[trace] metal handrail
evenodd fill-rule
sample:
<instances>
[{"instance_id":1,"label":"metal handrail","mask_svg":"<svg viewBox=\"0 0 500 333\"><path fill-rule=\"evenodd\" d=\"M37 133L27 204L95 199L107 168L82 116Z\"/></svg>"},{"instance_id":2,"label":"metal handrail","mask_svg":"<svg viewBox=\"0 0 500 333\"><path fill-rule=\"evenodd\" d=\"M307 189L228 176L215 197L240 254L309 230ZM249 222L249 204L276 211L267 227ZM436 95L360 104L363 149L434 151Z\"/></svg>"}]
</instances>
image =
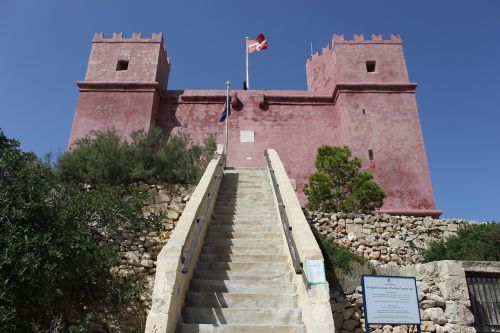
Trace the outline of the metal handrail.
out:
<instances>
[{"instance_id":1,"label":"metal handrail","mask_svg":"<svg viewBox=\"0 0 500 333\"><path fill-rule=\"evenodd\" d=\"M299 258L298 253L292 232L292 227L289 223L285 208L276 178L271 163L267 149L264 153L271 176L272 181L278 203L281 221L287 242L288 247L291 255L292 261L296 274L302 274L302 264Z\"/></svg>"},{"instance_id":2,"label":"metal handrail","mask_svg":"<svg viewBox=\"0 0 500 333\"><path fill-rule=\"evenodd\" d=\"M221 160L218 165L214 179L209 187L213 186L211 190L207 194L206 206L203 215L196 219L197 224L194 233L193 238L190 244L187 256L181 258L182 262L181 273L188 273L194 254L198 240L200 236L203 225L207 220L208 211L211 206L212 201L215 196L215 190L220 183L224 174L219 174L221 167L222 169L222 173L224 169L226 156L224 154Z\"/></svg>"}]
</instances>

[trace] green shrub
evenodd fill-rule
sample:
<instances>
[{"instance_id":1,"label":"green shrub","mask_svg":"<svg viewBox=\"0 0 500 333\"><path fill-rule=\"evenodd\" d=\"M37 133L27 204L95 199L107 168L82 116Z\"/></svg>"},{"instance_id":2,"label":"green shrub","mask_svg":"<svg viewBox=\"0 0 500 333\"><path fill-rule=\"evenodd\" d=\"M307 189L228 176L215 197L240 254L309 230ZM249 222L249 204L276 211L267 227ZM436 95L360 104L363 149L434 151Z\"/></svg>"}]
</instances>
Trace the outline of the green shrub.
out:
<instances>
[{"instance_id":1,"label":"green shrub","mask_svg":"<svg viewBox=\"0 0 500 333\"><path fill-rule=\"evenodd\" d=\"M346 292L360 285L362 274L375 274L375 269L366 258L357 254L352 252L348 249L336 246L332 240L316 231L314 229L313 232L319 245L325 260L325 271L327 279L331 287Z\"/></svg>"},{"instance_id":2,"label":"green shrub","mask_svg":"<svg viewBox=\"0 0 500 333\"><path fill-rule=\"evenodd\" d=\"M461 226L458 230L456 235L452 236L445 240L433 241L429 244L428 248L422 252L422 257L425 262L444 260L459 260L482 261L500 261L500 223L484 223L482 224L476 224Z\"/></svg>"},{"instance_id":3,"label":"green shrub","mask_svg":"<svg viewBox=\"0 0 500 333\"><path fill-rule=\"evenodd\" d=\"M7 138L0 130L0 332L30 332L31 323L35 322L42 327L48 327L53 319L60 315L67 321L67 314L81 311L84 305L98 299L112 305L138 296L138 281L111 276L110 270L118 261L115 251L105 243L98 231L104 228L126 227L145 228L157 226L158 216L144 218L141 213L143 196L133 189L129 191L119 187L106 185L97 186L93 191L83 192L75 185L60 183L51 168L45 163L40 162L34 154L21 152L18 141Z\"/></svg>"},{"instance_id":4,"label":"green shrub","mask_svg":"<svg viewBox=\"0 0 500 333\"><path fill-rule=\"evenodd\" d=\"M315 164L318 171L309 177L309 181L304 188L304 192L308 197L308 208L314 210L320 209L326 212L338 211L351 212L368 213L382 206L385 195L383 189L373 180L373 176L368 172L360 172L361 164L361 160L357 157L352 158L350 149L346 146L340 147L335 147L324 145L318 148Z\"/></svg>"},{"instance_id":5,"label":"green shrub","mask_svg":"<svg viewBox=\"0 0 500 333\"><path fill-rule=\"evenodd\" d=\"M140 181L148 183L195 183L199 180L216 149L215 139L213 135L206 138L201 146L192 142L188 134L171 135L170 139L166 141L158 128L153 127L147 133L143 130L132 133L130 142L123 139L113 130L102 132L92 132L84 138L77 140L73 149L63 154L56 163L56 171L63 181L97 184L127 184Z\"/></svg>"}]
</instances>

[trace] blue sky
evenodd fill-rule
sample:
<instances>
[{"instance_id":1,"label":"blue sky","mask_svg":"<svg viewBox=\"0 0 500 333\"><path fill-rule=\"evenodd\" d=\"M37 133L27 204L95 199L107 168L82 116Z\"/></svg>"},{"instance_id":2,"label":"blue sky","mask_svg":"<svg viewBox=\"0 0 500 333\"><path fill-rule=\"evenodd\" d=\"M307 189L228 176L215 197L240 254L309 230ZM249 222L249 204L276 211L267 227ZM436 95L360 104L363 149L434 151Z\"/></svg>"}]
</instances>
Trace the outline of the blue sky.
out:
<instances>
[{"instance_id":1,"label":"blue sky","mask_svg":"<svg viewBox=\"0 0 500 333\"><path fill-rule=\"evenodd\" d=\"M418 83L417 98L437 206L444 211L444 216L483 220L500 220L500 0L430 0L408 1L395 0L293 1L156 1L94 0L79 1L1 0L0 8L0 126L8 135L21 141L23 149L33 151L40 155L65 149L70 130L77 98L76 81L84 78L93 32L104 32L108 37L113 32L141 32L147 37L153 32L164 32L172 67L169 89L224 89L227 78L238 88L244 78L244 37L264 32L269 42L269 50L252 57L251 83L253 89L306 89L305 63L310 51L310 42L317 50L330 42L333 32L351 38L355 32L368 35L381 33L387 39L391 33L401 34L411 81Z\"/></svg>"}]
</instances>

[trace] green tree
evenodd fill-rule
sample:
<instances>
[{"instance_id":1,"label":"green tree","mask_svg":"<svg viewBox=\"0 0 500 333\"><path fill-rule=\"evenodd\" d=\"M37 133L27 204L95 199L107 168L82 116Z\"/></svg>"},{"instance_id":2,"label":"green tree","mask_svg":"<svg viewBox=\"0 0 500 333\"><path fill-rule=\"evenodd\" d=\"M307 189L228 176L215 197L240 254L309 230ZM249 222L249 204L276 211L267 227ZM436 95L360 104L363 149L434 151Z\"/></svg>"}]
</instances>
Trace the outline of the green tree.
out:
<instances>
[{"instance_id":1,"label":"green tree","mask_svg":"<svg viewBox=\"0 0 500 333\"><path fill-rule=\"evenodd\" d=\"M92 301L98 299L113 304L121 301L124 295L129 298L137 297L133 287L134 281L111 275L110 270L118 261L118 257L111 247L104 242L99 232L103 228L113 228L127 226L142 228L154 225L159 221L157 216L145 218L141 213L143 197L135 191L128 191L121 187L111 186L98 186L94 191L82 192L75 185L60 183L49 165L40 161L33 153L21 152L18 141L8 138L0 130L0 332L28 332L33 322L45 328L56 315L68 319L68 313L76 313ZM128 195L128 200L123 200L124 194Z\"/></svg>"},{"instance_id":2,"label":"green tree","mask_svg":"<svg viewBox=\"0 0 500 333\"><path fill-rule=\"evenodd\" d=\"M346 146L338 147L324 145L318 148L315 164L318 171L309 177L309 182L304 186L304 191L308 198L308 202L307 207L310 209L328 211L360 212L367 213L383 205L383 201L385 194L380 185L373 180L373 176L368 172L364 172L360 171L361 165L361 160L356 157L352 158L350 149Z\"/></svg>"},{"instance_id":3,"label":"green tree","mask_svg":"<svg viewBox=\"0 0 500 333\"><path fill-rule=\"evenodd\" d=\"M456 235L452 236L445 240L435 241L431 242L426 250L421 253L425 262L444 260L459 260L482 261L500 261L500 223L483 223L479 224L466 225L459 228Z\"/></svg>"},{"instance_id":4,"label":"green tree","mask_svg":"<svg viewBox=\"0 0 500 333\"><path fill-rule=\"evenodd\" d=\"M148 132L142 130L132 133L130 142L125 140L112 130L101 132L91 132L85 137L77 141L72 149L61 156L56 164L57 173L64 181L97 184L109 184L113 185L126 184L141 181L148 183L197 183L216 150L215 136L211 135L205 138L202 145L193 143L189 135L183 133L170 136L168 142L163 136L160 129L153 127Z\"/></svg>"}]
</instances>

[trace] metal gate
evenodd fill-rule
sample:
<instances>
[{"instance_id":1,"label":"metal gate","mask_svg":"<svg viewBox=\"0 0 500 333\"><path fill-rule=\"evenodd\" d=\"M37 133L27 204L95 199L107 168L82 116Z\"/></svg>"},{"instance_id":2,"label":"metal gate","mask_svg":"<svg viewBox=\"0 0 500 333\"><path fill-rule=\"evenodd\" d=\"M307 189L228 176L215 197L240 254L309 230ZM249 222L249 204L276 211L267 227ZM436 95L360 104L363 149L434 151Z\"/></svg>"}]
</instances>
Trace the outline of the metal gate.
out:
<instances>
[{"instance_id":1,"label":"metal gate","mask_svg":"<svg viewBox=\"0 0 500 333\"><path fill-rule=\"evenodd\" d=\"M500 332L500 273L488 273L466 272L466 278L468 287L469 295L471 301L472 309L475 319L475 327L478 333L489 332Z\"/></svg>"}]
</instances>

